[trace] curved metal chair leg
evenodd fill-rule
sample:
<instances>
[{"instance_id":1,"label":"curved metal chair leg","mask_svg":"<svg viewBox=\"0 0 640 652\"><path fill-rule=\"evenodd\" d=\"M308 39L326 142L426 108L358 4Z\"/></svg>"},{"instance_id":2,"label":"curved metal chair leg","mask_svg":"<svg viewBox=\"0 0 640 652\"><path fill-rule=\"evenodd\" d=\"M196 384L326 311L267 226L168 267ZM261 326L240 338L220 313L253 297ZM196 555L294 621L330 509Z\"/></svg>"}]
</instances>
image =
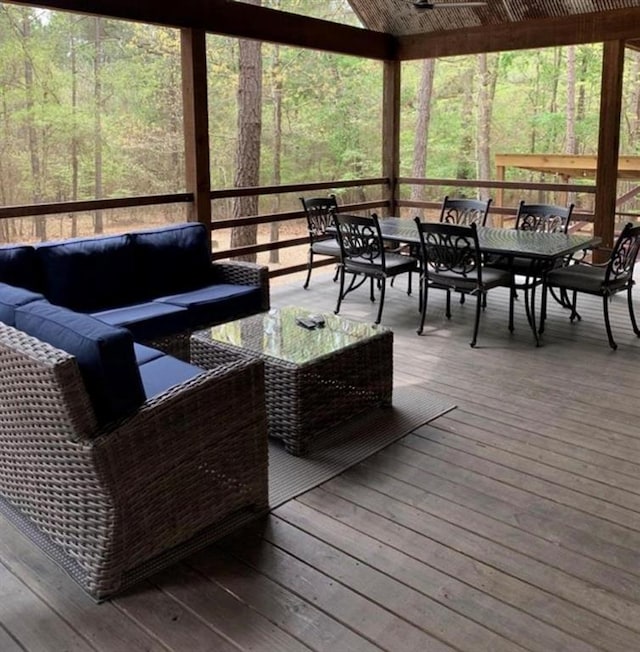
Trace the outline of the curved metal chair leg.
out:
<instances>
[{"instance_id":1,"label":"curved metal chair leg","mask_svg":"<svg viewBox=\"0 0 640 652\"><path fill-rule=\"evenodd\" d=\"M568 297L567 291L564 288L560 289L559 294L554 293L554 288L550 288L550 293L553 299L565 309L571 309L571 303Z\"/></svg>"},{"instance_id":2,"label":"curved metal chair leg","mask_svg":"<svg viewBox=\"0 0 640 652\"><path fill-rule=\"evenodd\" d=\"M627 298L630 318L634 332L640 338L640 330L638 326L634 310L632 296L632 287L633 286L629 285L627 293Z\"/></svg>"},{"instance_id":3,"label":"curved metal chair leg","mask_svg":"<svg viewBox=\"0 0 640 652\"><path fill-rule=\"evenodd\" d=\"M450 290L446 290L446 315L447 319L451 319L451 294Z\"/></svg>"},{"instance_id":4,"label":"curved metal chair leg","mask_svg":"<svg viewBox=\"0 0 640 652\"><path fill-rule=\"evenodd\" d=\"M309 248L308 257L307 274L305 282L303 286L304 289L307 289L309 285L312 270L313 256L313 251Z\"/></svg>"},{"instance_id":5,"label":"curved metal chair leg","mask_svg":"<svg viewBox=\"0 0 640 652\"><path fill-rule=\"evenodd\" d=\"M509 302L509 330L512 334L514 331L514 305L513 288L511 288Z\"/></svg>"},{"instance_id":6,"label":"curved metal chair leg","mask_svg":"<svg viewBox=\"0 0 640 652\"><path fill-rule=\"evenodd\" d=\"M582 319L576 308L577 304L577 292L573 291L572 299L571 304L571 308L570 321L574 321L576 318L579 322Z\"/></svg>"},{"instance_id":7,"label":"curved metal chair leg","mask_svg":"<svg viewBox=\"0 0 640 652\"><path fill-rule=\"evenodd\" d=\"M421 294L420 303L421 313L420 322L419 326L417 330L417 334L422 335L426 316L428 293L428 285L426 279L424 279L423 284L423 289L421 286Z\"/></svg>"},{"instance_id":8,"label":"curved metal chair leg","mask_svg":"<svg viewBox=\"0 0 640 652\"><path fill-rule=\"evenodd\" d=\"M617 350L617 345L613 338L611 328L608 306L609 297L606 294L603 298L604 320L610 347L614 350Z\"/></svg>"},{"instance_id":9,"label":"curved metal chair leg","mask_svg":"<svg viewBox=\"0 0 640 652\"><path fill-rule=\"evenodd\" d=\"M340 267L338 263L335 267L335 271L333 279L334 284L338 279L339 277Z\"/></svg>"},{"instance_id":10,"label":"curved metal chair leg","mask_svg":"<svg viewBox=\"0 0 640 652\"><path fill-rule=\"evenodd\" d=\"M375 283L373 275L371 278L370 276L370 300L371 302L375 302L374 285ZM378 282L379 284L379 279Z\"/></svg>"},{"instance_id":11,"label":"curved metal chair leg","mask_svg":"<svg viewBox=\"0 0 640 652\"><path fill-rule=\"evenodd\" d=\"M533 323L532 322L532 314L530 302L530 294L529 289L525 287L523 290L524 294L525 313L529 324Z\"/></svg>"},{"instance_id":12,"label":"curved metal chair leg","mask_svg":"<svg viewBox=\"0 0 640 652\"><path fill-rule=\"evenodd\" d=\"M470 345L472 348L476 346L480 318L482 307L482 294L484 293L479 293L477 297L475 321L473 335Z\"/></svg>"},{"instance_id":13,"label":"curved metal chair leg","mask_svg":"<svg viewBox=\"0 0 640 652\"><path fill-rule=\"evenodd\" d=\"M344 297L345 291L344 293L345 272L344 267L341 266L339 270L340 272L340 283L339 294L336 308L334 312L336 314L338 314L340 309L341 303Z\"/></svg>"},{"instance_id":14,"label":"curved metal chair leg","mask_svg":"<svg viewBox=\"0 0 640 652\"><path fill-rule=\"evenodd\" d=\"M548 288L546 284L543 283L542 288L541 304L540 319L539 329L538 330L539 334L544 334L544 327L547 315L547 292L550 291L555 299L555 295L553 293L552 288Z\"/></svg>"},{"instance_id":15,"label":"curved metal chair leg","mask_svg":"<svg viewBox=\"0 0 640 652\"><path fill-rule=\"evenodd\" d=\"M384 302L386 285L386 280L384 277L381 281L380 290L380 298L377 318L374 324L380 324Z\"/></svg>"}]
</instances>

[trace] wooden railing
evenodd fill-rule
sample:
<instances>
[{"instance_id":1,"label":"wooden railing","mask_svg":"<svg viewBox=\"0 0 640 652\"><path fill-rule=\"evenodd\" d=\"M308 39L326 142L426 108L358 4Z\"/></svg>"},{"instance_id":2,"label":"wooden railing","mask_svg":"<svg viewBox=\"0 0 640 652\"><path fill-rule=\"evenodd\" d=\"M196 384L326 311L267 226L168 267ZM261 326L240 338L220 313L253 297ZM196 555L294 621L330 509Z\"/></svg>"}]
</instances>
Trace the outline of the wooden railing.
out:
<instances>
[{"instance_id":1,"label":"wooden railing","mask_svg":"<svg viewBox=\"0 0 640 652\"><path fill-rule=\"evenodd\" d=\"M381 177L363 179L215 190L210 193L212 201L243 196L264 196L282 194L330 191L334 192L344 188L381 186L384 190L378 198L356 203L341 203L341 210L356 212L379 212L383 215L409 208L435 210L439 208L441 201L422 201L403 199L403 187L415 185L447 188L466 188L476 191L481 188L518 193L528 191L582 194L595 194L595 186L568 184L442 179L431 179L400 177L397 181L397 195L400 199L392 200L389 179ZM63 215L68 216L74 213L151 206L163 204L189 204L193 202L193 193L177 193L171 194L77 201L18 206L0 207L0 220L22 217ZM237 218L225 218L212 220L211 227L214 240L216 232L237 227L282 223L301 219L305 216L301 209L290 211ZM279 250L306 245L308 240L305 234L301 236L239 247L216 250L212 255L213 260L243 257L252 257L262 252ZM271 270L272 277L286 275L305 270L306 262ZM490 213L503 217L515 216L515 206L500 206L493 204ZM577 211L573 214L582 222L593 222L593 214L585 211ZM326 259L313 262L318 267L333 263Z\"/></svg>"}]
</instances>

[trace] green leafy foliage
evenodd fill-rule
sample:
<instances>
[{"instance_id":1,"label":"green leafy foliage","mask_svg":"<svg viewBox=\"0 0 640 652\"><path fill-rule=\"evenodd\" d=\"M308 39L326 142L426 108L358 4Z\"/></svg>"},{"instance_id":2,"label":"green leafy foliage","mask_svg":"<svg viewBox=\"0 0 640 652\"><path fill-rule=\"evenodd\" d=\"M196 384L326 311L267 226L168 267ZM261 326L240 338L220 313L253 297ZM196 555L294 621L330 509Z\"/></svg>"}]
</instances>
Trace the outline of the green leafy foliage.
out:
<instances>
[{"instance_id":1,"label":"green leafy foliage","mask_svg":"<svg viewBox=\"0 0 640 652\"><path fill-rule=\"evenodd\" d=\"M97 194L97 166L103 197L178 192L185 190L180 37L178 30L24 7L0 3L0 203L4 205L92 198ZM281 184L377 176L381 175L382 127L382 66L380 62L265 43L263 47L263 87L261 185L273 183L275 159ZM567 58L564 49L500 53L491 110L490 152L563 153L566 144ZM439 178L475 177L479 87L475 57L458 57L437 61L428 142L427 176ZM237 112L238 40L210 34L207 38L212 187L222 188L233 186ZM597 152L601 53L600 45L583 45L576 48L577 104L575 131L580 153ZM415 134L420 62L408 62L402 65L401 114L401 173L409 175ZM624 153L637 154L640 147L640 106L637 89L640 78L640 62L631 56L627 64L622 142ZM263 6L289 11L305 11L320 18L358 24L345 0L311 3L300 0L267 0ZM276 132L275 105L281 109L281 121ZM279 147L279 160L272 154Z\"/></svg>"}]
</instances>

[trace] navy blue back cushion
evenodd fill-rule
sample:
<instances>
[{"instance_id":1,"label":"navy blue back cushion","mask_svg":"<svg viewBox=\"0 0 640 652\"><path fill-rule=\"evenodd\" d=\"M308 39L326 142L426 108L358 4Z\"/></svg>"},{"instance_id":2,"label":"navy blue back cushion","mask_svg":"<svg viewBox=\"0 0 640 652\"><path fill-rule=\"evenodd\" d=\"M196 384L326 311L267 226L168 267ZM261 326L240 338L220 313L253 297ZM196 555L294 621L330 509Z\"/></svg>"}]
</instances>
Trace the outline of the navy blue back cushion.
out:
<instances>
[{"instance_id":1,"label":"navy blue back cushion","mask_svg":"<svg viewBox=\"0 0 640 652\"><path fill-rule=\"evenodd\" d=\"M137 299L136 269L132 244L129 235L120 235L46 243L37 246L36 251L41 262L44 275L44 293L52 303L83 312L92 312L132 303Z\"/></svg>"},{"instance_id":2,"label":"navy blue back cushion","mask_svg":"<svg viewBox=\"0 0 640 652\"><path fill-rule=\"evenodd\" d=\"M6 324L11 326L15 326L15 310L19 307L33 301L44 300L43 295L21 287L17 287L0 282L0 320Z\"/></svg>"},{"instance_id":3,"label":"navy blue back cushion","mask_svg":"<svg viewBox=\"0 0 640 652\"><path fill-rule=\"evenodd\" d=\"M40 271L39 262L34 248L27 245L19 245L21 246L0 247L0 282L6 283L14 286L23 287L35 291L41 291L42 287L42 281Z\"/></svg>"},{"instance_id":4,"label":"navy blue back cushion","mask_svg":"<svg viewBox=\"0 0 640 652\"><path fill-rule=\"evenodd\" d=\"M77 313L59 306L52 305L45 301L36 301L16 309L15 317L16 327L35 337L75 356L98 420L103 423L119 418L135 410L145 401L145 395L134 352L134 343L131 333L125 329L107 325L88 315Z\"/></svg>"},{"instance_id":5,"label":"navy blue back cushion","mask_svg":"<svg viewBox=\"0 0 640 652\"><path fill-rule=\"evenodd\" d=\"M211 277L210 244L206 228L201 223L183 223L148 231L135 232L131 234L135 249L138 268L138 277L142 286L145 290L147 298L155 298L160 296L182 292L201 287L209 283Z\"/></svg>"}]
</instances>

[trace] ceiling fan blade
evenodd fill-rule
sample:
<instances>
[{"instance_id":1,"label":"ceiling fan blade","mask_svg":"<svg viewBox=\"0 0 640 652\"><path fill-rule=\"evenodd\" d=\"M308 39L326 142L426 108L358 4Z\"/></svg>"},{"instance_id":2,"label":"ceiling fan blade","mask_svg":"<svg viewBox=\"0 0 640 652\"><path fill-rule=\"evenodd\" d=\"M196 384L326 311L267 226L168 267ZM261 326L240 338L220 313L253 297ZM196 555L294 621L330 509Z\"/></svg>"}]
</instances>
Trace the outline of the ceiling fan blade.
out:
<instances>
[{"instance_id":1,"label":"ceiling fan blade","mask_svg":"<svg viewBox=\"0 0 640 652\"><path fill-rule=\"evenodd\" d=\"M413 4L416 8L421 9L455 8L475 7L486 6L487 2L485 1L471 1L451 2L432 2L425 0L414 0Z\"/></svg>"}]
</instances>

